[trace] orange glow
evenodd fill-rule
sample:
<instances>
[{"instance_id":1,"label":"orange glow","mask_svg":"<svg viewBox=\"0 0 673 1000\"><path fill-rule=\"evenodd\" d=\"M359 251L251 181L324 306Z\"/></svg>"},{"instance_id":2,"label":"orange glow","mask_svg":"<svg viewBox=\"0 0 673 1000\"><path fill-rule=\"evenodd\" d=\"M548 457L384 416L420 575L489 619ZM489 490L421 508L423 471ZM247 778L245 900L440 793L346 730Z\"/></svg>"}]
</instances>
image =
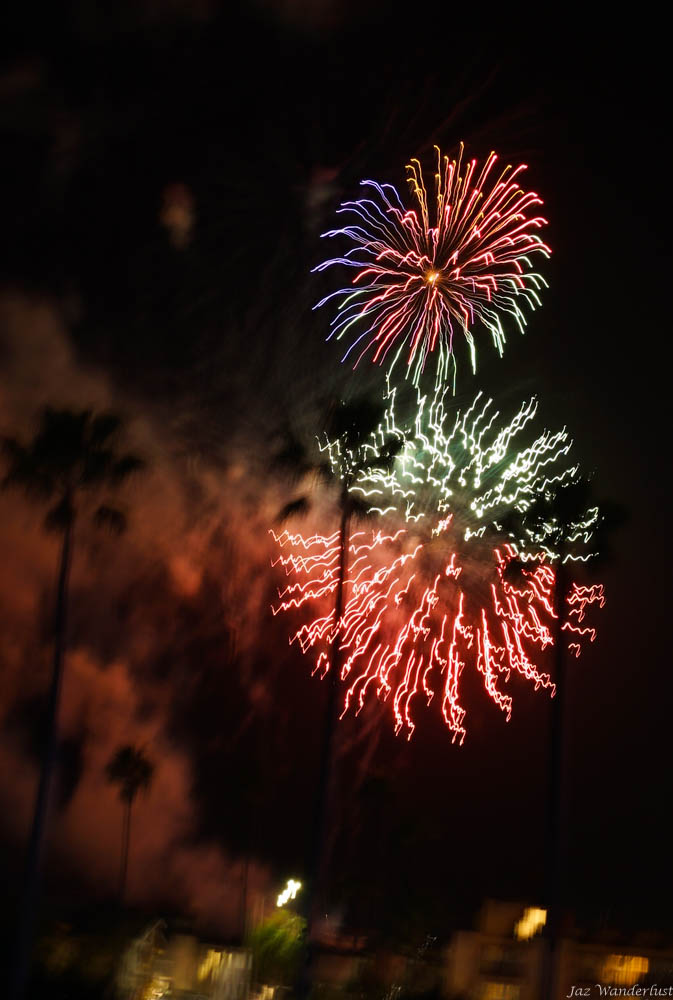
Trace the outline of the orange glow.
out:
<instances>
[{"instance_id":1,"label":"orange glow","mask_svg":"<svg viewBox=\"0 0 673 1000\"><path fill-rule=\"evenodd\" d=\"M618 986L632 986L637 983L640 977L646 975L649 970L649 960L642 956L612 954L606 958L601 967L601 979Z\"/></svg>"},{"instance_id":2,"label":"orange glow","mask_svg":"<svg viewBox=\"0 0 673 1000\"><path fill-rule=\"evenodd\" d=\"M525 909L522 917L515 926L514 933L518 940L529 940L542 930L546 923L547 915L547 910L533 907Z\"/></svg>"}]
</instances>

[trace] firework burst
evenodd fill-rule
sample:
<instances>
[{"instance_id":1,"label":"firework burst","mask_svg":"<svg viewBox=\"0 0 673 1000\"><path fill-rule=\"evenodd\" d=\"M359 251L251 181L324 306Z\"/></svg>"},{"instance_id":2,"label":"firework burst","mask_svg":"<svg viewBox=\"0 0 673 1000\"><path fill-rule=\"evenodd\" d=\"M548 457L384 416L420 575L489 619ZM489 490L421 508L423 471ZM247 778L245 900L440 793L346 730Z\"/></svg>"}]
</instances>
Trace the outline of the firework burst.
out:
<instances>
[{"instance_id":1,"label":"firework burst","mask_svg":"<svg viewBox=\"0 0 673 1000\"><path fill-rule=\"evenodd\" d=\"M420 399L412 432L406 434L397 423L393 391L384 420L368 445L374 454L395 435L402 440L393 469L367 468L354 487L390 529L354 532L349 538L347 588L342 617L336 621L332 598L338 585L340 557L339 533L306 537L286 531L275 537L279 547L278 561L290 580L273 612L309 607L322 609L290 637L314 660L314 671L324 676L331 666L330 649L337 643L343 692L342 711L360 711L371 694L392 701L396 731L412 736L415 726L415 701L437 699L454 741L465 739L465 710L460 697L460 675L469 662L481 674L487 694L509 719L513 700L506 686L514 674L553 694L555 684L536 662L558 634L558 610L555 606L554 524L527 529L525 514L540 498L576 478L577 468L566 464L571 444L566 431L540 433L527 445L517 448L516 441L536 416L536 400L525 402L507 425L502 423L492 403L479 395L469 409L450 418L442 391L428 401ZM561 625L576 656L584 640L594 640L595 630L586 623L587 608L604 601L602 586L572 586L566 596ZM583 511L578 523L569 526L565 559L583 559L600 516L596 508ZM323 443L333 468L348 468L348 451L336 440Z\"/></svg>"},{"instance_id":2,"label":"firework burst","mask_svg":"<svg viewBox=\"0 0 673 1000\"><path fill-rule=\"evenodd\" d=\"M558 490L578 480L579 467L569 461L572 442L566 429L554 432L545 430L524 445L517 447L537 416L538 402L536 396L522 403L509 422L503 422L492 400L478 392L470 406L462 411L447 403L448 389L442 388L429 397L418 394L411 431L397 418L396 389L390 389L383 421L363 448L364 459L397 441L395 468L368 468L355 485L353 490L363 496L372 510L383 516L402 510L405 520L428 527L451 513L455 534L465 542L500 535L515 545L519 559L536 560L543 553L551 562L559 559L558 526L552 516L529 524L524 515L544 497L551 499ZM564 561L584 561L591 557L590 542L600 520L599 507L586 507L566 527ZM344 461L340 442L327 440L324 445L332 465Z\"/></svg>"},{"instance_id":3,"label":"firework burst","mask_svg":"<svg viewBox=\"0 0 673 1000\"><path fill-rule=\"evenodd\" d=\"M457 161L442 156L438 147L433 200L428 193L419 161L413 160L407 167L413 207L406 207L394 186L365 179L361 184L372 189L372 197L343 203L338 211L355 217L351 224L323 235L347 237L355 246L342 257L331 258L314 269L320 271L337 264L356 269L351 285L324 297L315 308L335 299L339 305L330 336L351 341L343 359L351 359L354 368L367 353L375 363L389 364L389 374L402 357L408 374L417 386L431 355L437 357L436 382L455 381L454 334L460 330L469 344L472 369L476 370L476 349L472 330L480 324L487 328L500 355L506 342L503 318L508 316L521 331L525 325L525 310L539 305L539 289L547 283L532 268L532 254L550 255L551 250L536 233L547 221L533 212L542 202L536 193L522 189L519 178L526 165L508 166L499 174L494 170L498 157L492 152L480 170L476 160L464 162L462 144Z\"/></svg>"}]
</instances>

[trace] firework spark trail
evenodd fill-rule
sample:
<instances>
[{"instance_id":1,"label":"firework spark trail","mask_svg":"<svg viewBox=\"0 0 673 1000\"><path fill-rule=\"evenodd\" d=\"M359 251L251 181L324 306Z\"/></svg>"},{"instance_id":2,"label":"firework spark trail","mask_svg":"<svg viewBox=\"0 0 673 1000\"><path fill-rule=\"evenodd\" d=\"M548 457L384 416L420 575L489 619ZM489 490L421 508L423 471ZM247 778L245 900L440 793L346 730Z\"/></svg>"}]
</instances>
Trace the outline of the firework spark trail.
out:
<instances>
[{"instance_id":1,"label":"firework spark trail","mask_svg":"<svg viewBox=\"0 0 673 1000\"><path fill-rule=\"evenodd\" d=\"M513 697L503 688L514 674L553 694L554 682L535 662L553 643L556 630L554 524L543 525L516 538L498 523L510 511L524 512L543 493L574 480L578 469L564 466L571 444L565 430L553 434L545 431L517 450L516 443L536 415L537 401L524 402L508 424L500 424L498 412L479 394L466 412L450 415L444 404L445 389L419 401L412 432L407 435L397 421L395 392L390 393L384 420L365 447L377 454L385 441L401 436L403 443L390 470L367 468L354 486L381 516L406 517L406 526L393 531L354 532L349 541L349 573L342 617L337 623L331 597L337 586L339 567L339 532L307 538L287 531L274 536L280 551L277 561L292 581L280 594L274 614L318 603L326 609L289 638L315 659L314 671L325 675L330 665L329 648L338 642L343 697L342 714L352 708L357 714L371 695L391 700L396 730L411 737L416 727L414 701L440 698L442 715L454 739L465 740L465 710L460 697L461 674L469 662L482 676L486 693L510 720ZM594 641L596 631L585 623L587 608L604 604L603 587L573 584L567 598L562 629L570 634L569 648L578 656L584 640ZM573 544L566 558L586 559L582 552L598 522L598 512L591 508L569 531ZM352 457L338 440L322 445L333 468L347 471Z\"/></svg>"},{"instance_id":2,"label":"firework spark trail","mask_svg":"<svg viewBox=\"0 0 673 1000\"><path fill-rule=\"evenodd\" d=\"M432 583L423 585L422 554L437 541L419 542L408 552L400 552L409 536L405 528L392 534L356 532L351 540L350 553L354 568L341 622L335 623L333 607L300 627L290 639L314 657L314 671L324 676L329 667L329 647L337 641L341 652L340 678L344 687L342 715L351 708L361 711L369 694L391 699L396 732L404 731L409 739L416 726L412 706L418 696L429 705L437 693L440 697L442 715L454 738L463 743L465 710L460 701L460 676L470 658L482 677L487 694L510 720L513 698L500 687L515 673L552 693L555 688L548 674L538 669L532 657L552 645L555 614L552 605L555 572L547 562L521 571L517 586L507 580L507 569L517 557L513 546L507 545L492 550L493 579L487 597L477 599L458 583L462 569L456 565L455 552L442 558ZM282 592L274 613L313 604L316 594L330 593L336 585L338 537L314 535L310 540L285 532L274 536L282 551L278 561L296 581ZM603 603L602 587L575 588L567 600L580 621L591 603ZM596 631L568 623L579 642L572 644L574 651L583 637L594 638Z\"/></svg>"},{"instance_id":3,"label":"firework spark trail","mask_svg":"<svg viewBox=\"0 0 673 1000\"><path fill-rule=\"evenodd\" d=\"M476 348L472 331L479 323L487 328L500 355L506 340L502 317L508 316L522 332L526 324L525 309L534 309L540 302L539 291L547 282L532 269L531 255L550 256L551 250L536 233L548 220L530 212L543 203L535 192L523 190L518 179L527 166L507 167L497 177L493 170L498 158L492 151L480 172L475 159L464 163L462 143L457 161L442 156L438 146L433 213L419 160L412 160L407 169L413 207L407 208L394 186L364 179L361 184L373 190L373 197L343 203L338 211L355 217L351 224L322 234L327 237L345 237L355 245L342 256L328 259L313 269L319 272L338 264L357 270L351 284L323 298L315 308L335 299L338 305L330 336L351 340L343 359L352 358L354 368L368 352L375 363L389 362L389 375L401 357L405 358L407 373L417 385L431 354L437 356L436 384L455 379L454 333L460 329L469 344L472 369L476 371Z\"/></svg>"},{"instance_id":4,"label":"firework spark trail","mask_svg":"<svg viewBox=\"0 0 673 1000\"><path fill-rule=\"evenodd\" d=\"M538 498L577 480L578 465L564 465L573 444L566 430L539 433L531 442L517 449L517 438L525 433L538 414L538 400L534 397L523 403L508 423L500 423L500 412L479 392L465 412L453 408L453 416L446 404L447 388L439 388L432 397L418 395L413 429L410 434L396 416L396 390L390 390L384 419L365 449L374 455L387 439L402 442L393 470L373 469L361 476L354 488L379 515L392 514L402 506L406 520L419 526L431 523L435 536L443 529L442 515L456 516L454 526L465 543L502 530L501 522L514 512L524 514ZM542 552L552 561L559 556L553 545L556 525L552 522L534 527L523 525L516 540L519 559L537 559ZM600 518L598 508L589 508L580 521L570 527L568 559L586 559L584 547L588 544ZM338 440L323 445L331 464L343 460Z\"/></svg>"},{"instance_id":5,"label":"firework spark trail","mask_svg":"<svg viewBox=\"0 0 673 1000\"><path fill-rule=\"evenodd\" d=\"M563 630L574 633L581 638L587 635L592 643L596 636L596 629L587 626L580 627L579 623L583 621L587 608L595 604L602 608L605 602L603 585L581 586L574 583L570 593L567 598L569 608L566 621L562 625ZM580 641L568 642L568 648L574 652L575 656L579 657L581 650Z\"/></svg>"}]
</instances>

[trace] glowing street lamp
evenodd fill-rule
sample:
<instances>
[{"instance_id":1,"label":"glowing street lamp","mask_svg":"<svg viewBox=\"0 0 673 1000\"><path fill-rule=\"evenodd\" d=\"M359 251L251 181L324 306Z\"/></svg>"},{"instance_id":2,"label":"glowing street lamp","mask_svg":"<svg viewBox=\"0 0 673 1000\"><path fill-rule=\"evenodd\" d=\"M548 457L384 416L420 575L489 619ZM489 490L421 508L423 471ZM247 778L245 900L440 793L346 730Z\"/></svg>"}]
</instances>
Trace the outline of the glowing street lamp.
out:
<instances>
[{"instance_id":1,"label":"glowing street lamp","mask_svg":"<svg viewBox=\"0 0 673 1000\"><path fill-rule=\"evenodd\" d=\"M547 913L546 909L536 908L526 908L522 917L515 926L514 931L518 940L529 940L542 930L547 921Z\"/></svg>"},{"instance_id":2,"label":"glowing street lamp","mask_svg":"<svg viewBox=\"0 0 673 1000\"><path fill-rule=\"evenodd\" d=\"M289 879L285 888L277 897L277 907L283 907L289 900L293 900L296 896L298 892L302 887L302 883L300 881L293 879Z\"/></svg>"}]
</instances>

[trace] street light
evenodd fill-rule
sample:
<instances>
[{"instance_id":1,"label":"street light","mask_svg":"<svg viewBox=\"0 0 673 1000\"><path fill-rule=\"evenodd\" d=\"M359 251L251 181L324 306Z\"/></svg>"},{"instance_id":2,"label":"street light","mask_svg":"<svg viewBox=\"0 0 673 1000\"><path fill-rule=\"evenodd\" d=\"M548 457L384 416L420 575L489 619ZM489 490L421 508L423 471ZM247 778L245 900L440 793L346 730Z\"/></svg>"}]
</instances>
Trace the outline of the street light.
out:
<instances>
[{"instance_id":1,"label":"street light","mask_svg":"<svg viewBox=\"0 0 673 1000\"><path fill-rule=\"evenodd\" d=\"M283 907L288 901L295 898L298 892L302 888L302 884L300 881L293 879L289 879L285 888L277 897L277 907Z\"/></svg>"}]
</instances>

